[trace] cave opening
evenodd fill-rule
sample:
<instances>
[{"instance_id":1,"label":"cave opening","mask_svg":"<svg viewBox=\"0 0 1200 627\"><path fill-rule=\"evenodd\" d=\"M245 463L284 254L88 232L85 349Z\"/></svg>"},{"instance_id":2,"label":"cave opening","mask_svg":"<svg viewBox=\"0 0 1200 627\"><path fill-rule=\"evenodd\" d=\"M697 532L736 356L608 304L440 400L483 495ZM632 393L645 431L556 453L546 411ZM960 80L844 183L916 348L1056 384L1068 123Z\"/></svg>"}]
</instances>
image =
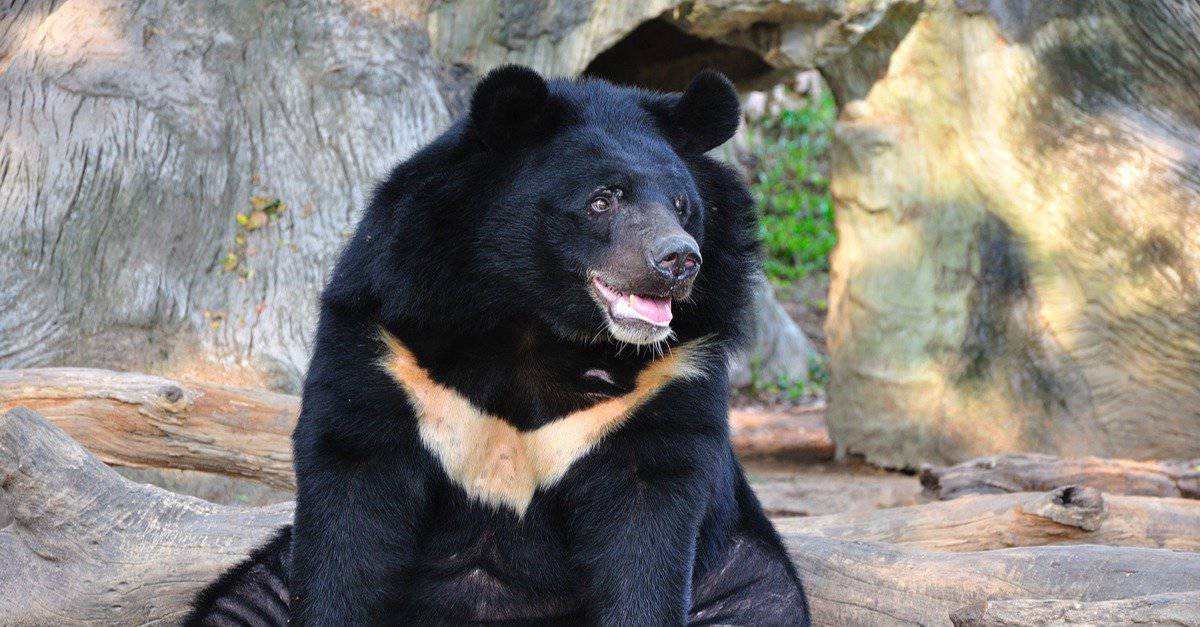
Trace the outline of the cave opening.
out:
<instances>
[{"instance_id":1,"label":"cave opening","mask_svg":"<svg viewBox=\"0 0 1200 627\"><path fill-rule=\"evenodd\" d=\"M618 84L631 85L663 91L681 91L698 71L709 67L720 70L742 89L764 82L776 71L753 51L741 47L728 45L694 36L684 32L663 18L659 17L643 23L615 44L595 57L583 71L584 75L602 78Z\"/></svg>"}]
</instances>

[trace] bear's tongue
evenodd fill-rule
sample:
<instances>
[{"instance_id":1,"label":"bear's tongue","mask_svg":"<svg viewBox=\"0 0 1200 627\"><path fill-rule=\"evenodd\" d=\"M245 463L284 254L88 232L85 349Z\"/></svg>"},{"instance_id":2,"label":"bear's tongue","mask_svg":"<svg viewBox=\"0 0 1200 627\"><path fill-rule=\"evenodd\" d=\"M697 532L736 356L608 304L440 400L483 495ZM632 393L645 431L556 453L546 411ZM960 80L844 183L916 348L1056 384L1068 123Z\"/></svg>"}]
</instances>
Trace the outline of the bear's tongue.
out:
<instances>
[{"instance_id":1,"label":"bear's tongue","mask_svg":"<svg viewBox=\"0 0 1200 627\"><path fill-rule=\"evenodd\" d=\"M667 326L673 317L671 309L672 301L670 297L655 297L621 292L597 278L593 280L599 292L608 303L610 314L617 319L636 319L658 326Z\"/></svg>"},{"instance_id":2,"label":"bear's tongue","mask_svg":"<svg viewBox=\"0 0 1200 627\"><path fill-rule=\"evenodd\" d=\"M671 304L671 298L658 298L633 294L624 297L618 299L612 304L611 311L616 318L635 318L659 326L664 326L670 323L672 317Z\"/></svg>"}]
</instances>

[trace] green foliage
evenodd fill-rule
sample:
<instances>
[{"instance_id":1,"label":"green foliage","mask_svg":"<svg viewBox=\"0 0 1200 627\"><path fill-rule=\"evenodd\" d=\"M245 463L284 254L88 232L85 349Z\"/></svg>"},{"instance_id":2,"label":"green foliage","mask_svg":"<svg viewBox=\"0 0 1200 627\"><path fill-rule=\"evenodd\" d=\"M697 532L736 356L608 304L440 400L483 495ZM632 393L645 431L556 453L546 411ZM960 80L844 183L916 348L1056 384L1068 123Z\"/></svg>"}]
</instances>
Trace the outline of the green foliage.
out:
<instances>
[{"instance_id":1,"label":"green foliage","mask_svg":"<svg viewBox=\"0 0 1200 627\"><path fill-rule=\"evenodd\" d=\"M828 358L820 355L813 355L810 359L808 365L808 380L810 386L822 392L827 388L829 380L828 362Z\"/></svg>"},{"instance_id":2,"label":"green foliage","mask_svg":"<svg viewBox=\"0 0 1200 627\"><path fill-rule=\"evenodd\" d=\"M804 401L809 391L808 386L803 379L789 379L781 377L773 382L753 381L751 390L756 396L797 402Z\"/></svg>"},{"instance_id":3,"label":"green foliage","mask_svg":"<svg viewBox=\"0 0 1200 627\"><path fill-rule=\"evenodd\" d=\"M751 376L749 388L752 395L760 399L770 399L802 402L815 395L819 396L823 395L828 382L828 372L825 358L815 354L809 361L807 371L807 381L803 378L791 378L781 375L772 379L763 374L761 361L753 360L749 363Z\"/></svg>"},{"instance_id":4,"label":"green foliage","mask_svg":"<svg viewBox=\"0 0 1200 627\"><path fill-rule=\"evenodd\" d=\"M836 242L828 177L828 160L836 109L832 96L827 93L817 99L807 100L801 108L785 110L777 117L767 119L750 128L750 146L759 165L751 188L761 212L761 236L764 247L764 268L768 276L778 284L791 284L813 273L828 272L828 257Z\"/></svg>"}]
</instances>

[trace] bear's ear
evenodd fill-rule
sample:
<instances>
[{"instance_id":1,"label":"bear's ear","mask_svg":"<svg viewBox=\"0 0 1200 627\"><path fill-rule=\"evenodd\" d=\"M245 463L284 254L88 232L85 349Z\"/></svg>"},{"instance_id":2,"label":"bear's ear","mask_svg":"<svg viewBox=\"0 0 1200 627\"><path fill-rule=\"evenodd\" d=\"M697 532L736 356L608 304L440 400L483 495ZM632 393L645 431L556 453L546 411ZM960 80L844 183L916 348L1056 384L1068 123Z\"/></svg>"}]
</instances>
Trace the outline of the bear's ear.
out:
<instances>
[{"instance_id":1,"label":"bear's ear","mask_svg":"<svg viewBox=\"0 0 1200 627\"><path fill-rule=\"evenodd\" d=\"M500 150L509 145L520 143L538 130L544 116L549 93L546 81L532 69L516 65L508 65L492 70L478 84L471 99L470 124L486 146L493 150Z\"/></svg>"},{"instance_id":2,"label":"bear's ear","mask_svg":"<svg viewBox=\"0 0 1200 627\"><path fill-rule=\"evenodd\" d=\"M739 99L732 83L721 72L709 69L698 73L668 111L668 122L675 137L685 151L706 152L722 144L731 138L738 128L740 113Z\"/></svg>"}]
</instances>

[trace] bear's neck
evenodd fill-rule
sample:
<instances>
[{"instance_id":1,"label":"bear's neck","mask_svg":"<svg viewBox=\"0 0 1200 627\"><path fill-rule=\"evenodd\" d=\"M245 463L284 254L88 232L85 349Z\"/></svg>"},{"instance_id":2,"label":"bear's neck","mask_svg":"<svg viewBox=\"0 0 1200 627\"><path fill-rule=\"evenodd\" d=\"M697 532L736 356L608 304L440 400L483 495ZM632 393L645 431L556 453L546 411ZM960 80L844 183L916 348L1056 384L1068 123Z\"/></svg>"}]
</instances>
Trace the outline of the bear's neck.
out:
<instances>
[{"instance_id":1,"label":"bear's neck","mask_svg":"<svg viewBox=\"0 0 1200 627\"><path fill-rule=\"evenodd\" d=\"M522 431L535 429L559 417L633 390L638 373L653 359L648 350L627 346L623 348L608 342L585 343L566 341L537 321L518 321L485 333L476 334L465 331L450 333L395 324L387 324L387 331L404 343L436 381L457 391L482 410L506 420Z\"/></svg>"}]
</instances>

